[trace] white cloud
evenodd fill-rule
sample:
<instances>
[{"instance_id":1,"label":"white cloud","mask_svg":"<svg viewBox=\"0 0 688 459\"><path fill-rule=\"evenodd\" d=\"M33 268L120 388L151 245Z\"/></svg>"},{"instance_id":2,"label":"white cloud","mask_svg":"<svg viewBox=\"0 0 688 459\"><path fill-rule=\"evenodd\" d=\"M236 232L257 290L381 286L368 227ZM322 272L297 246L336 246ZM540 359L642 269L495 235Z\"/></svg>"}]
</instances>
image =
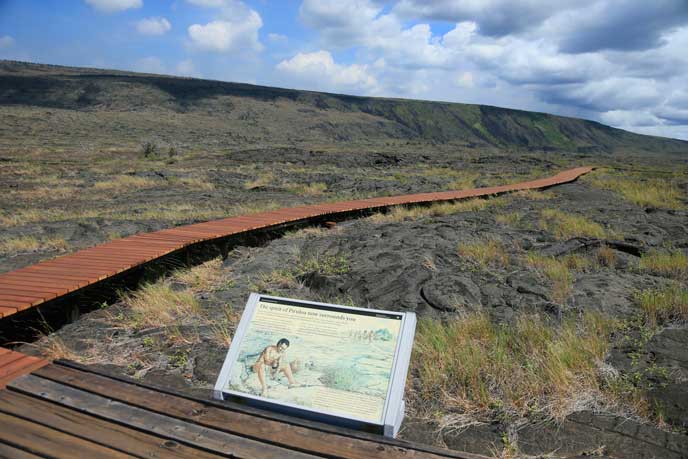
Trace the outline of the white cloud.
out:
<instances>
[{"instance_id":1,"label":"white cloud","mask_svg":"<svg viewBox=\"0 0 688 459\"><path fill-rule=\"evenodd\" d=\"M179 62L176 67L176 74L178 75L199 78L202 76L197 70L192 60L188 59Z\"/></svg>"},{"instance_id":2,"label":"white cloud","mask_svg":"<svg viewBox=\"0 0 688 459\"><path fill-rule=\"evenodd\" d=\"M149 17L141 20L136 23L136 28L139 33L145 35L163 35L171 29L171 24L166 18L162 17Z\"/></svg>"},{"instance_id":3,"label":"white cloud","mask_svg":"<svg viewBox=\"0 0 688 459\"><path fill-rule=\"evenodd\" d=\"M259 40L258 33L263 24L261 17L256 11L246 7L243 3L224 1L218 18L206 24L194 24L187 28L192 47L199 50L223 53L241 51L260 51L263 47ZM192 0L196 4L203 3L207 6L216 3L205 0Z\"/></svg>"},{"instance_id":4,"label":"white cloud","mask_svg":"<svg viewBox=\"0 0 688 459\"><path fill-rule=\"evenodd\" d=\"M166 73L166 69L163 63L159 58L154 56L150 56L139 60L134 64L134 70L145 73L164 74Z\"/></svg>"},{"instance_id":5,"label":"white cloud","mask_svg":"<svg viewBox=\"0 0 688 459\"><path fill-rule=\"evenodd\" d=\"M363 43L366 37L375 33L370 28L381 11L381 7L368 0L353 0L349 1L333 0L304 0L299 10L301 20L307 25L319 31L325 39L328 45L335 46L346 46Z\"/></svg>"},{"instance_id":6,"label":"white cloud","mask_svg":"<svg viewBox=\"0 0 688 459\"><path fill-rule=\"evenodd\" d=\"M532 29L557 13L565 12L573 8L583 8L600 0L439 0L434 0L429 2L424 0L400 0L393 9L394 14L406 19L425 20L435 20L455 23L469 21L477 23L481 34L486 36L499 37L515 34Z\"/></svg>"},{"instance_id":7,"label":"white cloud","mask_svg":"<svg viewBox=\"0 0 688 459\"><path fill-rule=\"evenodd\" d=\"M455 83L459 87L471 88L475 86L474 77L471 72L463 72L456 76Z\"/></svg>"},{"instance_id":8,"label":"white cloud","mask_svg":"<svg viewBox=\"0 0 688 459\"><path fill-rule=\"evenodd\" d=\"M185 0L190 4L197 6L209 8L219 8L225 6L226 2L225 0Z\"/></svg>"},{"instance_id":9,"label":"white cloud","mask_svg":"<svg viewBox=\"0 0 688 459\"><path fill-rule=\"evenodd\" d=\"M662 124L661 120L657 117L650 113L645 111L612 110L602 113L600 116L601 121L610 125L622 127L627 129L629 128L653 126Z\"/></svg>"},{"instance_id":10,"label":"white cloud","mask_svg":"<svg viewBox=\"0 0 688 459\"><path fill-rule=\"evenodd\" d=\"M316 31L324 48L355 56L354 64L366 69L366 74L376 81L376 90L385 95L489 104L590 118L637 131L681 135L688 133L688 102L676 94L688 85L688 3L684 0L670 0L640 5L631 0L438 0L430 2L418 0L400 0L390 9L379 0L356 0L349 2L334 0L303 0L299 16L305 25ZM440 35L429 20L456 24L450 31Z\"/></svg>"},{"instance_id":11,"label":"white cloud","mask_svg":"<svg viewBox=\"0 0 688 459\"><path fill-rule=\"evenodd\" d=\"M5 49L14 46L15 42L14 38L8 35L4 36L0 36L0 49Z\"/></svg>"},{"instance_id":12,"label":"white cloud","mask_svg":"<svg viewBox=\"0 0 688 459\"><path fill-rule=\"evenodd\" d=\"M367 93L375 90L378 82L368 71L368 67L364 65L353 64L348 66L337 64L329 52L322 50L317 52L307 53L299 53L290 59L284 60L277 65L277 69L294 78L295 80L317 86L321 89L331 91L356 89Z\"/></svg>"},{"instance_id":13,"label":"white cloud","mask_svg":"<svg viewBox=\"0 0 688 459\"><path fill-rule=\"evenodd\" d=\"M289 38L285 35L280 34L276 33L269 33L268 35L268 39L272 42L280 43L281 42L286 42Z\"/></svg>"},{"instance_id":14,"label":"white cloud","mask_svg":"<svg viewBox=\"0 0 688 459\"><path fill-rule=\"evenodd\" d=\"M143 0L85 0L85 2L100 12L109 13L114 13L124 11L128 9L139 8L143 7Z\"/></svg>"}]
</instances>

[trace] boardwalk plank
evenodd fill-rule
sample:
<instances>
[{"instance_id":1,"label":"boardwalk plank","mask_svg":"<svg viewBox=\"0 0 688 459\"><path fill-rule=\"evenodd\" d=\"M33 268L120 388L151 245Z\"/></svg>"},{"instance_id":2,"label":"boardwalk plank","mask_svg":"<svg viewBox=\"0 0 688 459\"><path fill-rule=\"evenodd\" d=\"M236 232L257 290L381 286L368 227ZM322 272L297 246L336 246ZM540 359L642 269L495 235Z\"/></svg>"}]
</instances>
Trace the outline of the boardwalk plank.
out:
<instances>
[{"instance_id":1,"label":"boardwalk plank","mask_svg":"<svg viewBox=\"0 0 688 459\"><path fill-rule=\"evenodd\" d=\"M0 413L0 442L4 442L39 455L43 455L51 458L60 459L87 458L92 459L129 459L135 457L78 438L4 413Z\"/></svg>"},{"instance_id":2,"label":"boardwalk plank","mask_svg":"<svg viewBox=\"0 0 688 459\"><path fill-rule=\"evenodd\" d=\"M33 373L38 376L111 398L133 406L141 407L176 418L188 420L207 427L275 443L286 447L311 451L315 453L335 457L357 459L391 459L401 456L411 459L437 459L442 457L465 458L473 458L478 456L461 453L436 454L412 449L397 441L382 445L379 440L373 441L342 435L271 419L244 412L227 409L177 396L149 388L126 383L106 377L58 365L51 365Z\"/></svg>"},{"instance_id":3,"label":"boardwalk plank","mask_svg":"<svg viewBox=\"0 0 688 459\"><path fill-rule=\"evenodd\" d=\"M160 437L151 435L114 423L110 422L43 400L10 391L0 391L0 411L5 413L31 421L126 453L146 458L209 459L217 459L224 456L219 456Z\"/></svg>"},{"instance_id":4,"label":"boardwalk plank","mask_svg":"<svg viewBox=\"0 0 688 459\"><path fill-rule=\"evenodd\" d=\"M8 351L0 355L0 369L10 364L11 363L24 357L24 354L17 352L13 352L8 350Z\"/></svg>"},{"instance_id":5,"label":"boardwalk plank","mask_svg":"<svg viewBox=\"0 0 688 459\"><path fill-rule=\"evenodd\" d=\"M0 384L4 385L6 383L17 375L27 373L34 369L44 365L48 362L45 360L37 357L20 354L22 357L0 368Z\"/></svg>"},{"instance_id":6,"label":"boardwalk plank","mask_svg":"<svg viewBox=\"0 0 688 459\"><path fill-rule=\"evenodd\" d=\"M14 307L4 306L0 306L0 318L7 316L12 315L19 311L19 309Z\"/></svg>"},{"instance_id":7,"label":"boardwalk plank","mask_svg":"<svg viewBox=\"0 0 688 459\"><path fill-rule=\"evenodd\" d=\"M32 375L26 375L12 382L8 387L25 394L51 401L58 404L119 423L124 423L134 428L217 453L224 454L239 458L254 459L309 459L315 456L279 447L223 432L202 427L195 424L116 401Z\"/></svg>"},{"instance_id":8,"label":"boardwalk plank","mask_svg":"<svg viewBox=\"0 0 688 459\"><path fill-rule=\"evenodd\" d=\"M25 451L19 449L4 443L0 442L0 458L5 459L40 459L46 456L39 456L29 452Z\"/></svg>"}]
</instances>

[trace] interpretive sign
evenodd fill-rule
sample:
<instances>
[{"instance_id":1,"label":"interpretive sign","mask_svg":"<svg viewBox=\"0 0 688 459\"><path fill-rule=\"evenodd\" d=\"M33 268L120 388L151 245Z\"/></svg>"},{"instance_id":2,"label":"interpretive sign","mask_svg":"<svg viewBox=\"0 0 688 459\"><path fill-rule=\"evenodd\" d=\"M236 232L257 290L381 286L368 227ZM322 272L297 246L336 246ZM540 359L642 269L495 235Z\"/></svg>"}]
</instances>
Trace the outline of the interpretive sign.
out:
<instances>
[{"instance_id":1,"label":"interpretive sign","mask_svg":"<svg viewBox=\"0 0 688 459\"><path fill-rule=\"evenodd\" d=\"M414 314L351 307L268 296L252 293L249 299L215 386L214 398L246 403L281 412L396 437L404 414L403 392L411 353L416 320Z\"/></svg>"}]
</instances>

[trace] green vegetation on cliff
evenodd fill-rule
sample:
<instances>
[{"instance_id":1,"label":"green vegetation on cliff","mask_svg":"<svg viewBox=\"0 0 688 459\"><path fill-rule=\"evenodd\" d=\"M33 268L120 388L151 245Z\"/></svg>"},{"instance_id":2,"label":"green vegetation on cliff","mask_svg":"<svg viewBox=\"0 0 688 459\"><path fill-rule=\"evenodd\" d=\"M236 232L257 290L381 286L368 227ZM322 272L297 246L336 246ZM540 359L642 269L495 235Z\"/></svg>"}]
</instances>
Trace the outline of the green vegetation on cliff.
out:
<instances>
[{"instance_id":1,"label":"green vegetation on cliff","mask_svg":"<svg viewBox=\"0 0 688 459\"><path fill-rule=\"evenodd\" d=\"M171 144L191 145L214 150L250 145L270 144L323 146L344 142L353 145L399 145L414 142L452 143L470 148L499 148L592 153L620 151L663 153L679 153L688 151L688 142L634 134L590 121L532 112L477 105L341 95L205 80L105 70L89 69L0 61L0 148L33 147L49 145L58 148L83 147L85 143L102 147L122 148L136 146L156 136Z\"/></svg>"}]
</instances>

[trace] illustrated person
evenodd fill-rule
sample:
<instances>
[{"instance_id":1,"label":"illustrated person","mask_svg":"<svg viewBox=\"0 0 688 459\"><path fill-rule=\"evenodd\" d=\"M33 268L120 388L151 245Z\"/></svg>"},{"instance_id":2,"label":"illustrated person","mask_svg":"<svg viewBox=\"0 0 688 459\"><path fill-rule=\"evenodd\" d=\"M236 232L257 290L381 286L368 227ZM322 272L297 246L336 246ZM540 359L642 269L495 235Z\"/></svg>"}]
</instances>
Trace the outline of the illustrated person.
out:
<instances>
[{"instance_id":1,"label":"illustrated person","mask_svg":"<svg viewBox=\"0 0 688 459\"><path fill-rule=\"evenodd\" d=\"M270 345L264 348L252 368L257 375L261 386L261 396L267 397L267 385L265 379L265 373L264 366L270 367L271 376L273 379L278 372L282 372L288 378L289 387L293 387L296 383L293 376L291 364L285 363L286 351L290 344L289 339L283 338L278 341L276 345Z\"/></svg>"}]
</instances>

